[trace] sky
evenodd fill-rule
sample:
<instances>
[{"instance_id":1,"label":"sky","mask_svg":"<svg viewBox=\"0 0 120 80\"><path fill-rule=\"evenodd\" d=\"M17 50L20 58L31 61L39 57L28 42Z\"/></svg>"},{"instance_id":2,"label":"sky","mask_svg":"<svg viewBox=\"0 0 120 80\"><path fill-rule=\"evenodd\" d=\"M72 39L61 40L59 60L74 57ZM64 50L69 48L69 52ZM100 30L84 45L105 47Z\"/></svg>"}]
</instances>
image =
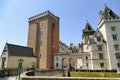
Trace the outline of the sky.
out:
<instances>
[{"instance_id":1,"label":"sky","mask_svg":"<svg viewBox=\"0 0 120 80\"><path fill-rule=\"evenodd\" d=\"M6 42L13 44L25 46L27 46L28 30L28 18L35 15L43 12L48 10L52 12L52 13L60 18L60 40L68 45L71 43L76 44L81 43L82 39L82 30L84 29L87 22L88 21L94 29L95 31L97 28L97 26L99 22L99 11L104 10L105 4L111 9L118 15L120 16L120 0L0 0L0 54L1 54Z\"/></svg>"}]
</instances>

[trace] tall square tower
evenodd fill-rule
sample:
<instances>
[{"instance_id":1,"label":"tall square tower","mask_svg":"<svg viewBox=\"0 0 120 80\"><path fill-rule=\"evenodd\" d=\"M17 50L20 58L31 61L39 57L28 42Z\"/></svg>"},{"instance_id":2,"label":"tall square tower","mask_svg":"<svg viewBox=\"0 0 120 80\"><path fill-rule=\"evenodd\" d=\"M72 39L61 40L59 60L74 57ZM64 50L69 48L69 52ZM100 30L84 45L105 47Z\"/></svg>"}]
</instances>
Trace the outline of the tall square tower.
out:
<instances>
[{"instance_id":1,"label":"tall square tower","mask_svg":"<svg viewBox=\"0 0 120 80\"><path fill-rule=\"evenodd\" d=\"M38 69L52 69L54 66L54 53L60 52L59 51L59 17L56 16L49 11L45 11L47 12L44 12L40 14L34 16L30 18L29 19L29 25L28 40L27 45L28 47L32 47L33 48L34 56L38 57L37 58L37 65Z\"/></svg>"}]
</instances>

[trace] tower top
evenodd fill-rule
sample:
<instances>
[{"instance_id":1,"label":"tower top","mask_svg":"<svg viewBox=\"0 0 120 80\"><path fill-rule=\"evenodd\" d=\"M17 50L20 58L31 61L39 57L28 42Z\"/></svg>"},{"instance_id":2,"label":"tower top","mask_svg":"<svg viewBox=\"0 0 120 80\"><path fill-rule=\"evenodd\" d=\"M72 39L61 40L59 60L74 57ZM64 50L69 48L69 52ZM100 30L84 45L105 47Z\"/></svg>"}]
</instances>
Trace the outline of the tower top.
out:
<instances>
[{"instance_id":1,"label":"tower top","mask_svg":"<svg viewBox=\"0 0 120 80\"><path fill-rule=\"evenodd\" d=\"M60 17L56 16L48 10L44 12L31 17L28 19L29 22L37 19L48 15L55 19L55 20L59 20L59 18Z\"/></svg>"},{"instance_id":2,"label":"tower top","mask_svg":"<svg viewBox=\"0 0 120 80\"><path fill-rule=\"evenodd\" d=\"M94 30L90 24L89 25L88 19L84 30L83 31L83 32L87 32L94 31Z\"/></svg>"},{"instance_id":3,"label":"tower top","mask_svg":"<svg viewBox=\"0 0 120 80\"><path fill-rule=\"evenodd\" d=\"M88 35L93 34L95 33L95 31L89 23L90 22L87 22L85 28L84 30L83 28L83 34L90 34Z\"/></svg>"}]
</instances>

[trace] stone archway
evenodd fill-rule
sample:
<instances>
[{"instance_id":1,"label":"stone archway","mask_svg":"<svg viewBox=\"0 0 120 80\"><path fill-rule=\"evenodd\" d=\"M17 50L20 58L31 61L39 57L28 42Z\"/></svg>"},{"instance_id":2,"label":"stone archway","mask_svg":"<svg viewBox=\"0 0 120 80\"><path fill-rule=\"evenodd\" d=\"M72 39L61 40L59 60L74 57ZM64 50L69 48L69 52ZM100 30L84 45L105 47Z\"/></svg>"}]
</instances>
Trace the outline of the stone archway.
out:
<instances>
[{"instance_id":1,"label":"stone archway","mask_svg":"<svg viewBox=\"0 0 120 80\"><path fill-rule=\"evenodd\" d=\"M82 60L81 58L77 58L77 69L83 69L83 65Z\"/></svg>"},{"instance_id":2,"label":"stone archway","mask_svg":"<svg viewBox=\"0 0 120 80\"><path fill-rule=\"evenodd\" d=\"M75 62L73 58L70 58L69 61L69 67L70 69L74 69L75 67Z\"/></svg>"},{"instance_id":3,"label":"stone archway","mask_svg":"<svg viewBox=\"0 0 120 80\"><path fill-rule=\"evenodd\" d=\"M68 64L67 60L68 59L64 58L62 60L62 68L67 68Z\"/></svg>"}]
</instances>

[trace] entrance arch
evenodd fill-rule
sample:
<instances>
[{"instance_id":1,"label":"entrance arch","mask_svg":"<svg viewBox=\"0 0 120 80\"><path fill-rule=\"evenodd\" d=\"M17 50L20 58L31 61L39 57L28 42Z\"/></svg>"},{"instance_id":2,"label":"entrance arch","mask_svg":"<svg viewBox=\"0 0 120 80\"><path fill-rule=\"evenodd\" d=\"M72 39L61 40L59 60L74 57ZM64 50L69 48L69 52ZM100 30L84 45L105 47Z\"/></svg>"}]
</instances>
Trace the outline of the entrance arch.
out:
<instances>
[{"instance_id":1,"label":"entrance arch","mask_svg":"<svg viewBox=\"0 0 120 80\"><path fill-rule=\"evenodd\" d=\"M68 64L67 60L68 59L64 58L62 60L62 68L67 68Z\"/></svg>"},{"instance_id":2,"label":"entrance arch","mask_svg":"<svg viewBox=\"0 0 120 80\"><path fill-rule=\"evenodd\" d=\"M82 60L81 58L77 58L77 69L83 69L83 65Z\"/></svg>"},{"instance_id":3,"label":"entrance arch","mask_svg":"<svg viewBox=\"0 0 120 80\"><path fill-rule=\"evenodd\" d=\"M75 62L73 58L70 58L69 61L69 67L70 69L74 69L75 67Z\"/></svg>"}]
</instances>

